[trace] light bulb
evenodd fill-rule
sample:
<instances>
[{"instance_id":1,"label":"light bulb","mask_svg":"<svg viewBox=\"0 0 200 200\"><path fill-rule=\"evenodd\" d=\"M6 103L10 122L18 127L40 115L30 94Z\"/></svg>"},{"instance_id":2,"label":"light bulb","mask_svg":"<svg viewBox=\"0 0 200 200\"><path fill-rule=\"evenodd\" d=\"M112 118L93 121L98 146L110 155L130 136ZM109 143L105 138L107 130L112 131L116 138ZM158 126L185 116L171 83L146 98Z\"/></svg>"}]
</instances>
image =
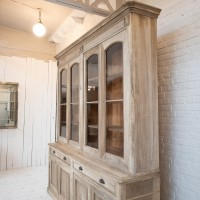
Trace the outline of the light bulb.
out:
<instances>
[{"instance_id":1,"label":"light bulb","mask_svg":"<svg viewBox=\"0 0 200 200\"><path fill-rule=\"evenodd\" d=\"M36 36L41 37L45 35L46 31L46 29L44 25L40 22L39 22L33 26L33 31Z\"/></svg>"}]
</instances>

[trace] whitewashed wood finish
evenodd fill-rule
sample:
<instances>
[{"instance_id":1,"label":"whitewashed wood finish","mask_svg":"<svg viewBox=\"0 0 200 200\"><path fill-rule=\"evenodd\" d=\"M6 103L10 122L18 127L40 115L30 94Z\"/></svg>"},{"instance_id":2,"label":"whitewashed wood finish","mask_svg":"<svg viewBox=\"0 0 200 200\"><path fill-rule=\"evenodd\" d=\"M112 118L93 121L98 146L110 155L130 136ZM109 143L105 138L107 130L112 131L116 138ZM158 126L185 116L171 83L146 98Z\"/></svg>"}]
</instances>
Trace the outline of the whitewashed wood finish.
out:
<instances>
[{"instance_id":1,"label":"whitewashed wood finish","mask_svg":"<svg viewBox=\"0 0 200 200\"><path fill-rule=\"evenodd\" d=\"M56 193L54 194L57 195L58 195L58 163L59 163L57 159L53 157L50 156L49 159L49 185L51 188L52 192Z\"/></svg>"},{"instance_id":2,"label":"whitewashed wood finish","mask_svg":"<svg viewBox=\"0 0 200 200\"><path fill-rule=\"evenodd\" d=\"M58 77L57 88L57 102L59 102L60 102L61 88L60 90L61 80L60 82L61 78L60 76L62 71L66 69L67 71L68 65L66 64L64 65L60 68L59 67L58 74L59 79ZM69 75L70 75L68 71L67 72L67 95L66 93L67 97L66 96L67 100L70 96L68 90L69 92L68 87L70 78ZM61 137L60 134L57 134L57 140L61 141L66 143L68 140L68 138L66 138L70 136L66 135L68 136L65 138ZM60 133L60 124L57 124L56 131L56 133ZM59 103L57 105L57 110L60 114L60 107ZM57 121L60 121L60 115L57 115ZM68 110L70 109L70 108L68 104L66 106L67 111ZM68 120L68 116L67 119L65 120ZM66 129L68 128L67 126Z\"/></svg>"},{"instance_id":3,"label":"whitewashed wood finish","mask_svg":"<svg viewBox=\"0 0 200 200\"><path fill-rule=\"evenodd\" d=\"M48 152L47 143L55 141L55 135L56 89L57 71L56 62L51 61L49 62L45 62L41 60L37 60L30 58L24 58L0 56L0 81L11 82L19 82L18 99L18 123L16 129L0 129L0 170L4 170L8 169L35 166L47 164L47 160Z\"/></svg>"},{"instance_id":4,"label":"whitewashed wood finish","mask_svg":"<svg viewBox=\"0 0 200 200\"><path fill-rule=\"evenodd\" d=\"M89 154L87 155L76 148L72 149L69 147L66 148L64 144L58 144L54 144L50 144L50 157L49 161L50 169L49 174L50 180L48 188L48 192L50 193L53 198L58 199L59 193L57 192L60 188L56 184L62 180L58 174L60 166L64 167L70 174L71 183L70 184L70 198L74 200L77 190L75 183L80 182L84 183L86 189L82 188L83 190L87 190L88 200L94 200L93 197L95 197L95 191L97 190L101 192L112 199L119 200L126 200L142 198L148 199L149 194L153 199L151 200L159 200L159 172L151 173L147 172L135 175L131 175L131 174L121 170L119 170L118 166L112 166L102 162L98 159L93 158L92 160ZM61 155L66 155L66 162ZM103 179L105 183L100 183L100 179ZM83 199L86 194L87 193L83 192ZM51 166L53 166L54 171L51 170ZM55 183L52 186L52 180ZM64 184L69 185L69 182ZM79 191L78 190L79 194L83 191ZM58 170L55 171L56 167Z\"/></svg>"},{"instance_id":5,"label":"whitewashed wood finish","mask_svg":"<svg viewBox=\"0 0 200 200\"><path fill-rule=\"evenodd\" d=\"M127 45L125 42L125 31L123 31L119 33L110 38L102 43L102 51L104 52L102 55L103 64L104 62L103 69L104 67L102 75L103 73L102 81L105 85L106 79L105 81L106 73L106 66L105 62L106 58L105 57L105 53L108 48L114 44L118 42L122 42L123 44L123 53L126 45ZM119 157L108 153L106 151L106 145L105 147L106 141L106 133L105 129L104 129L101 134L104 139L104 141L102 141L104 146L103 157L108 160L114 164L115 164L122 168L124 168L127 166L124 166L124 158ZM102 98L105 103L106 95L106 87L104 84L104 88L102 88L103 92L104 90ZM124 133L124 138L128 137L129 133L129 131L125 132ZM103 104L105 104L103 110L104 115L106 115L106 103ZM125 127L125 131L128 126L126 126L128 121L130 120L125 120L124 123ZM130 84L125 85L124 83L123 85L123 90L130 86L128 85ZM124 52L123 55L124 57L123 60L126 60L127 56ZM123 117L124 115L124 119L128 116L126 112L124 112ZM126 73L125 75L123 71L123 82L125 78L126 80ZM123 149L130 148L130 147L126 145L126 142ZM106 123L105 121L107 117L105 116L103 117L104 123L105 125ZM126 106L123 102L123 111L125 107L126 109ZM125 94L124 96L129 95L129 93L123 93ZM128 65L126 65L126 68L129 68ZM125 158L128 155L124 155ZM124 66L123 70L124 72L124 68L125 68ZM126 153L126 150L125 151Z\"/></svg>"},{"instance_id":6,"label":"whitewashed wood finish","mask_svg":"<svg viewBox=\"0 0 200 200\"><path fill-rule=\"evenodd\" d=\"M59 167L59 180L58 178L59 182L58 183L59 199L64 200L70 200L70 166L65 164L62 164L62 162L60 162Z\"/></svg>"},{"instance_id":7,"label":"whitewashed wood finish","mask_svg":"<svg viewBox=\"0 0 200 200\"><path fill-rule=\"evenodd\" d=\"M70 103L71 101L71 90L69 86L71 85L71 77L70 72L71 68L74 64L78 63L79 67L79 74L77 75L79 79L79 122L79 142L78 142L71 140L70 139L70 135L71 127L68 127L68 130L66 138L67 138L67 143L69 143L74 146L78 148L80 148L80 141L82 141L82 134L80 134L81 131L83 126L81 122L82 122L83 112L82 111L83 107L82 103L83 95L83 88L82 90L83 82L83 77L81 76L83 69L82 63L81 61L82 57L80 56L77 57L69 61L68 65L65 65L65 67L68 67L67 72L67 99L69 99L69 101L67 103L67 120L68 124L66 125L70 125L71 121L70 122L71 118L69 110L70 111L71 109ZM63 141L63 140L60 136L58 139L58 140ZM57 132L57 138L59 135Z\"/></svg>"},{"instance_id":8,"label":"whitewashed wood finish","mask_svg":"<svg viewBox=\"0 0 200 200\"><path fill-rule=\"evenodd\" d=\"M101 114L101 109L99 109L98 120L98 126L99 124L98 131L98 138L99 144L98 149L92 148L88 146L87 147L86 141L87 143L87 126L86 128L87 121L87 99L86 95L87 93L87 81L85 75L83 78L83 94L84 92L83 101L83 107L85 107L86 109L83 109L83 127L82 132L83 138L82 142L83 150L88 153L89 153L94 156L99 156L100 158L100 155L99 155L102 150L102 142L100 142L102 139L102 137L100 137L101 128L102 128L100 125L101 121L100 119L102 115ZM101 73L100 66L101 61L100 54L100 50L99 46L98 46L91 49L83 54L83 66L84 74L88 73L87 72L87 61L89 57L95 54L99 55L98 56L98 72L99 76L98 79L98 83L100 83L101 78L100 73ZM99 92L98 96L98 100L99 100L98 106L100 106L102 104L100 103L102 99ZM97 85L99 86L101 84ZM101 90L100 88L99 91Z\"/></svg>"},{"instance_id":9,"label":"whitewashed wood finish","mask_svg":"<svg viewBox=\"0 0 200 200\"><path fill-rule=\"evenodd\" d=\"M80 64L85 63L86 59L94 52L99 52L100 81L99 81L101 115L99 124L101 126L99 150L90 150L84 146L85 129L86 105L80 111L80 115L79 119L83 129L79 131L80 137L80 149L74 147L71 143L63 144L58 142L49 145L51 150L51 148L68 156L71 161L71 166L72 170L71 177L78 184L73 184L72 195L79 194L78 198L92 200L97 199L101 199L99 195L95 197L95 188L105 191L109 197L102 197L103 199L112 198L116 200L129 200L133 199L150 200L159 200L159 164L158 133L157 78L156 47L156 20L161 10L134 1L127 3L114 13L67 48L57 56L58 60L62 63L68 62L68 55L72 56L73 50L77 53L77 49L80 49ZM109 47L119 42L123 44L123 96L124 140L124 155L121 157L106 152L106 121L109 117L106 111L106 57L106 51ZM85 96L86 90L83 89L86 83L86 78L80 80L80 96L84 94L80 100L85 103L86 99ZM119 26L114 33L112 29L118 24L122 22L123 26ZM80 177L80 182L85 182L85 188L80 185L76 177ZM86 77L85 72L81 70L79 76ZM86 190L90 191L88 196Z\"/></svg>"},{"instance_id":10,"label":"whitewashed wood finish","mask_svg":"<svg viewBox=\"0 0 200 200\"><path fill-rule=\"evenodd\" d=\"M134 169L135 173L144 171L158 169L159 167L159 158L158 135L158 123L157 116L158 118L157 85L157 73L156 48L156 42L155 38L156 34L156 21L155 19L144 16L133 14L131 17L131 24L135 24L131 26L133 35L132 44L133 61L131 67L131 109L132 111L131 116L132 120L131 127L132 137L129 141L133 144L128 144L129 147L133 147L130 150L131 154L134 154L134 162L135 164Z\"/></svg>"},{"instance_id":11,"label":"whitewashed wood finish","mask_svg":"<svg viewBox=\"0 0 200 200\"><path fill-rule=\"evenodd\" d=\"M90 196L89 188L89 184L81 177L76 174L75 173L73 177L74 179L73 187L74 189L73 195L74 195L73 199L76 200L87 200L91 199Z\"/></svg>"}]
</instances>

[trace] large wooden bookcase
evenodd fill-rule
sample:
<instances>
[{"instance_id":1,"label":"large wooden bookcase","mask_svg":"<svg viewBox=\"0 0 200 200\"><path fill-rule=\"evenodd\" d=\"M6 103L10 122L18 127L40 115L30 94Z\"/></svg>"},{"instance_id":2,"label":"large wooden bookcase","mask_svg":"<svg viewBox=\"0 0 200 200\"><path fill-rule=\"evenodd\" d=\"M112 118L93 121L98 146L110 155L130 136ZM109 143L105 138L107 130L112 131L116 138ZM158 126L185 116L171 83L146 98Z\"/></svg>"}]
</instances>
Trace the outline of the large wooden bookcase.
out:
<instances>
[{"instance_id":1,"label":"large wooden bookcase","mask_svg":"<svg viewBox=\"0 0 200 200\"><path fill-rule=\"evenodd\" d=\"M49 145L49 181L48 192L56 199L73 200L160 200L159 171L158 114L157 79L157 65L156 48L157 38L156 34L157 28L157 19L160 9L133 1L125 4L95 27L56 56L58 63L59 79L58 83L57 130L57 142Z\"/></svg>"}]
</instances>

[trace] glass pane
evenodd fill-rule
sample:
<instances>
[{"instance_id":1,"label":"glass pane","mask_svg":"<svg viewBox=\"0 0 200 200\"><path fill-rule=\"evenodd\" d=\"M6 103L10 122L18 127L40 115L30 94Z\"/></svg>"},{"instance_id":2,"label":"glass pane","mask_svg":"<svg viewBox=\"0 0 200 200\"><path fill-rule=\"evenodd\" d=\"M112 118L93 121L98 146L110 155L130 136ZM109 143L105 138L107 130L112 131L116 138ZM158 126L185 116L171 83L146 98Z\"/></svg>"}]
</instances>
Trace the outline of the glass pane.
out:
<instances>
[{"instance_id":1,"label":"glass pane","mask_svg":"<svg viewBox=\"0 0 200 200\"><path fill-rule=\"evenodd\" d=\"M123 52L122 54L123 47L121 42L120 42L113 44L106 52L106 118L106 152L113 154L120 157L123 157L124 151L124 143L123 112Z\"/></svg>"},{"instance_id":2,"label":"glass pane","mask_svg":"<svg viewBox=\"0 0 200 200\"><path fill-rule=\"evenodd\" d=\"M87 126L88 126L87 129L87 145L92 147L94 148L98 148L98 105L97 103L95 104L87 104L87 121L88 119Z\"/></svg>"},{"instance_id":3,"label":"glass pane","mask_svg":"<svg viewBox=\"0 0 200 200\"><path fill-rule=\"evenodd\" d=\"M112 130L107 130L106 135L106 152L107 152L120 157L123 157L124 151L124 140L123 129L121 132L120 130L116 131L111 129Z\"/></svg>"},{"instance_id":4,"label":"glass pane","mask_svg":"<svg viewBox=\"0 0 200 200\"><path fill-rule=\"evenodd\" d=\"M106 98L107 100L122 99L123 97L123 83L122 79L123 75L123 60L122 47L122 43L117 43L113 45L106 51Z\"/></svg>"},{"instance_id":5,"label":"glass pane","mask_svg":"<svg viewBox=\"0 0 200 200\"><path fill-rule=\"evenodd\" d=\"M87 76L87 136L87 140L86 144L89 146L97 149L98 147L98 89L99 85L98 80L99 82L98 71L98 56L97 54L93 54L87 61L87 66L86 70Z\"/></svg>"},{"instance_id":6,"label":"glass pane","mask_svg":"<svg viewBox=\"0 0 200 200\"><path fill-rule=\"evenodd\" d=\"M61 99L61 103L66 103L66 98L67 84L67 70L65 69L61 71L61 78L60 85L60 89L61 95L60 93L61 97L60 96Z\"/></svg>"},{"instance_id":7,"label":"glass pane","mask_svg":"<svg viewBox=\"0 0 200 200\"><path fill-rule=\"evenodd\" d=\"M97 127L98 123L98 104L87 104L87 114L88 126L91 125L96 125Z\"/></svg>"},{"instance_id":8,"label":"glass pane","mask_svg":"<svg viewBox=\"0 0 200 200\"><path fill-rule=\"evenodd\" d=\"M71 118L70 116L71 122L71 130L70 139L74 141L79 142L79 66L78 64L74 64L71 68L71 103Z\"/></svg>"},{"instance_id":9,"label":"glass pane","mask_svg":"<svg viewBox=\"0 0 200 200\"><path fill-rule=\"evenodd\" d=\"M97 149L98 147L98 129L96 128L88 127L87 130L88 135L87 136L87 145L89 146Z\"/></svg>"},{"instance_id":10,"label":"glass pane","mask_svg":"<svg viewBox=\"0 0 200 200\"><path fill-rule=\"evenodd\" d=\"M78 103L79 95L79 68L78 64L74 64L71 68L71 103Z\"/></svg>"},{"instance_id":11,"label":"glass pane","mask_svg":"<svg viewBox=\"0 0 200 200\"><path fill-rule=\"evenodd\" d=\"M94 55L92 55L87 61L87 101L98 101L98 55L96 54Z\"/></svg>"},{"instance_id":12,"label":"glass pane","mask_svg":"<svg viewBox=\"0 0 200 200\"><path fill-rule=\"evenodd\" d=\"M17 124L17 98L18 84L12 83L0 83L0 128L16 128Z\"/></svg>"},{"instance_id":13,"label":"glass pane","mask_svg":"<svg viewBox=\"0 0 200 200\"><path fill-rule=\"evenodd\" d=\"M123 103L122 101L120 102L107 102L106 104L107 118L106 123L107 121L106 136L106 152L113 154L117 156L123 157L124 136L123 127Z\"/></svg>"},{"instance_id":14,"label":"glass pane","mask_svg":"<svg viewBox=\"0 0 200 200\"><path fill-rule=\"evenodd\" d=\"M66 105L61 105L60 108L60 136L62 137L66 137Z\"/></svg>"},{"instance_id":15,"label":"glass pane","mask_svg":"<svg viewBox=\"0 0 200 200\"><path fill-rule=\"evenodd\" d=\"M79 113L78 112L79 108L78 104L71 104L71 123L76 124L78 124L79 118Z\"/></svg>"},{"instance_id":16,"label":"glass pane","mask_svg":"<svg viewBox=\"0 0 200 200\"><path fill-rule=\"evenodd\" d=\"M107 118L106 123L107 121L107 127L119 127L123 128L123 103L122 101L120 102L107 102L106 105L106 114Z\"/></svg>"},{"instance_id":17,"label":"glass pane","mask_svg":"<svg viewBox=\"0 0 200 200\"><path fill-rule=\"evenodd\" d=\"M71 140L78 142L79 142L79 136L78 132L79 128L78 130L78 126L76 123L75 125L71 124Z\"/></svg>"},{"instance_id":18,"label":"glass pane","mask_svg":"<svg viewBox=\"0 0 200 200\"><path fill-rule=\"evenodd\" d=\"M62 105L60 107L60 136L66 138L66 97L67 93L66 95L67 89L67 71L68 70L64 69L60 72L60 102Z\"/></svg>"}]
</instances>

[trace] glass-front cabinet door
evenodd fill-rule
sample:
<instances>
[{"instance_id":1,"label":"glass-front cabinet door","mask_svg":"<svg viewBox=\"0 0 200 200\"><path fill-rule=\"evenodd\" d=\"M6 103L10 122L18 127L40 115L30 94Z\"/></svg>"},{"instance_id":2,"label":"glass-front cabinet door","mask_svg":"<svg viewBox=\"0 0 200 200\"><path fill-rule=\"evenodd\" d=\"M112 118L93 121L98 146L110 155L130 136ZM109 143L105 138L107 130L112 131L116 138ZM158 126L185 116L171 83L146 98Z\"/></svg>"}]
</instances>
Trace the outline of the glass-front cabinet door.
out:
<instances>
[{"instance_id":1,"label":"glass-front cabinet door","mask_svg":"<svg viewBox=\"0 0 200 200\"><path fill-rule=\"evenodd\" d=\"M59 96L58 101L59 99L58 110L59 110L58 117L59 121L58 134L58 140L67 143L71 143L77 146L79 146L79 131L80 119L79 115L80 105L79 106L80 97L79 99L80 93L80 57L77 57L69 62L59 70Z\"/></svg>"},{"instance_id":2,"label":"glass-front cabinet door","mask_svg":"<svg viewBox=\"0 0 200 200\"><path fill-rule=\"evenodd\" d=\"M87 129L87 134L86 145L94 148L98 149L98 101L98 96L99 84L98 79L99 81L98 68L98 56L96 53L88 58L86 68L86 75L87 79L86 83L87 93L87 99L86 103L87 111Z\"/></svg>"},{"instance_id":3,"label":"glass-front cabinet door","mask_svg":"<svg viewBox=\"0 0 200 200\"><path fill-rule=\"evenodd\" d=\"M105 53L106 61L106 152L121 157L123 157L124 151L124 143L123 112L123 43L121 42L117 42L113 44L108 48L107 49Z\"/></svg>"},{"instance_id":4,"label":"glass-front cabinet door","mask_svg":"<svg viewBox=\"0 0 200 200\"><path fill-rule=\"evenodd\" d=\"M60 98L59 99L60 103L59 107L60 113L59 119L60 117L59 135L62 139L66 139L67 127L66 122L67 104L67 69L65 68L60 71L60 79L59 90L59 94Z\"/></svg>"},{"instance_id":5,"label":"glass-front cabinet door","mask_svg":"<svg viewBox=\"0 0 200 200\"><path fill-rule=\"evenodd\" d=\"M77 142L79 142L79 65L77 62L70 67L70 95L71 93L70 102L70 130L71 128L70 135L70 140Z\"/></svg>"},{"instance_id":6,"label":"glass-front cabinet door","mask_svg":"<svg viewBox=\"0 0 200 200\"><path fill-rule=\"evenodd\" d=\"M124 159L124 146L125 141L124 136L124 111L124 80L123 41L118 36L117 39L109 40L103 43L103 45L95 47L83 53L83 70L80 65L80 57L69 62L66 69L60 70L60 137L67 138L70 144L77 145L77 144L87 152L97 154L100 156L113 156L119 159Z\"/></svg>"},{"instance_id":7,"label":"glass-front cabinet door","mask_svg":"<svg viewBox=\"0 0 200 200\"><path fill-rule=\"evenodd\" d=\"M85 113L84 118L85 130L85 142L84 146L93 148L94 149L98 150L99 148L99 139L100 135L99 130L99 74L99 47L95 47L84 54L84 71L85 79L84 84L85 88L84 90L85 98L84 96L85 102L84 101ZM92 149L89 150L92 151Z\"/></svg>"},{"instance_id":8,"label":"glass-front cabinet door","mask_svg":"<svg viewBox=\"0 0 200 200\"><path fill-rule=\"evenodd\" d=\"M128 119L124 118L128 106L129 105L125 106L125 101L124 100L128 98L124 94L124 89L128 86L127 81L129 77L124 77L125 71L128 76L125 64L123 64L127 61L123 58L129 56L124 53L126 49L125 48L126 38L124 32L122 32L107 40L102 43L103 53L103 78L102 76L103 82L103 92L104 90L103 97L103 108L104 114L102 115L104 119L104 134L103 138L104 142L104 158L111 160L117 163L122 163L126 162L126 154L127 150L125 145L127 141L127 134L125 134L126 129L124 125L127 125Z\"/></svg>"}]
</instances>

